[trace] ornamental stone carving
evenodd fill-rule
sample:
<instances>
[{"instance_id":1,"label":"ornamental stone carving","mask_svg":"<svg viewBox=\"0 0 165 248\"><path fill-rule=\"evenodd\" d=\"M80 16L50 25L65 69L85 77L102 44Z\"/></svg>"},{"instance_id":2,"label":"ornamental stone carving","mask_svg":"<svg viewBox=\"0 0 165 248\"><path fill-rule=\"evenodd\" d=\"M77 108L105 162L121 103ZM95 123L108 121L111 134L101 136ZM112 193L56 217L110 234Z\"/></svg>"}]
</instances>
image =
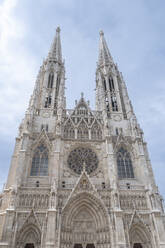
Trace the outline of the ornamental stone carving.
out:
<instances>
[{"instance_id":1,"label":"ornamental stone carving","mask_svg":"<svg viewBox=\"0 0 165 248\"><path fill-rule=\"evenodd\" d=\"M98 159L96 154L90 148L80 147L78 148L77 148L72 151L71 152L68 157L68 160L67 160L69 168L72 169L75 173L80 174L83 168L83 164L85 161L86 166L86 170L88 174L89 174L95 171L98 167Z\"/></svg>"}]
</instances>

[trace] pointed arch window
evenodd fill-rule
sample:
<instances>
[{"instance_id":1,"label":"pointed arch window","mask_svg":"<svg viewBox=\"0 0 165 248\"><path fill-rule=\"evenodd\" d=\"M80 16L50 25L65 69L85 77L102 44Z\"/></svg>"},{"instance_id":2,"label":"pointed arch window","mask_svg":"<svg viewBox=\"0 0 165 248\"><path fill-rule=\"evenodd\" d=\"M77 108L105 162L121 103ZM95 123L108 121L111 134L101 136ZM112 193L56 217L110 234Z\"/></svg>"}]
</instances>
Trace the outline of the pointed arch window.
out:
<instances>
[{"instance_id":1,"label":"pointed arch window","mask_svg":"<svg viewBox=\"0 0 165 248\"><path fill-rule=\"evenodd\" d=\"M93 127L92 125L91 134L91 139L94 140L101 140L102 138L102 132L100 126L96 123L94 123Z\"/></svg>"},{"instance_id":2,"label":"pointed arch window","mask_svg":"<svg viewBox=\"0 0 165 248\"><path fill-rule=\"evenodd\" d=\"M121 147L118 151L117 154L117 163L118 175L119 179L130 178L134 178L134 175L132 163L130 155L128 151Z\"/></svg>"},{"instance_id":3,"label":"pointed arch window","mask_svg":"<svg viewBox=\"0 0 165 248\"><path fill-rule=\"evenodd\" d=\"M110 75L109 80L109 89L112 93L115 89L114 86L114 82L112 77Z\"/></svg>"},{"instance_id":4,"label":"pointed arch window","mask_svg":"<svg viewBox=\"0 0 165 248\"><path fill-rule=\"evenodd\" d=\"M41 146L38 146L34 153L32 160L32 164L31 171L30 175L33 176L47 176L48 174L48 152L47 148L43 145L39 145Z\"/></svg>"},{"instance_id":5,"label":"pointed arch window","mask_svg":"<svg viewBox=\"0 0 165 248\"><path fill-rule=\"evenodd\" d=\"M104 90L106 93L107 88L106 85L106 81L107 80L103 79L103 84Z\"/></svg>"},{"instance_id":6,"label":"pointed arch window","mask_svg":"<svg viewBox=\"0 0 165 248\"><path fill-rule=\"evenodd\" d=\"M65 126L64 129L64 138L73 139L75 138L75 130L73 126L69 121Z\"/></svg>"},{"instance_id":7,"label":"pointed arch window","mask_svg":"<svg viewBox=\"0 0 165 248\"><path fill-rule=\"evenodd\" d=\"M79 126L78 125L77 134L77 138L79 139L83 139L81 140L85 139L89 139L89 134L87 124L86 126L85 122L81 122Z\"/></svg>"},{"instance_id":8,"label":"pointed arch window","mask_svg":"<svg viewBox=\"0 0 165 248\"><path fill-rule=\"evenodd\" d=\"M50 108L51 106L52 99L51 95L48 95L45 100L45 104L44 107L46 108Z\"/></svg>"},{"instance_id":9,"label":"pointed arch window","mask_svg":"<svg viewBox=\"0 0 165 248\"><path fill-rule=\"evenodd\" d=\"M57 97L59 92L60 82L60 78L61 77L57 76L56 87L56 92L55 97Z\"/></svg>"},{"instance_id":10,"label":"pointed arch window","mask_svg":"<svg viewBox=\"0 0 165 248\"><path fill-rule=\"evenodd\" d=\"M54 77L54 73L52 71L49 75L48 80L48 88L53 88Z\"/></svg>"},{"instance_id":11,"label":"pointed arch window","mask_svg":"<svg viewBox=\"0 0 165 248\"><path fill-rule=\"evenodd\" d=\"M114 111L118 111L117 98L115 94L113 93L112 92L111 96L112 110Z\"/></svg>"}]
</instances>

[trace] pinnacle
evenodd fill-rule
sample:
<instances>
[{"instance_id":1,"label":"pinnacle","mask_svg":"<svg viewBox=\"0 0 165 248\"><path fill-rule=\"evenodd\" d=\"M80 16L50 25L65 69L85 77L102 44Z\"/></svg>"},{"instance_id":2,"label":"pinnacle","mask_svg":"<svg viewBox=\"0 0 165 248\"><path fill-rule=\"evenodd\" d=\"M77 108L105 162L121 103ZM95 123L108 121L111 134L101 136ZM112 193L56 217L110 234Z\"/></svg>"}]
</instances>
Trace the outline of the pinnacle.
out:
<instances>
[{"instance_id":1,"label":"pinnacle","mask_svg":"<svg viewBox=\"0 0 165 248\"><path fill-rule=\"evenodd\" d=\"M104 37L104 32L102 30L98 33L100 33L99 51L98 65L101 66L99 65L112 64L113 62L113 60L108 48L106 41Z\"/></svg>"}]
</instances>

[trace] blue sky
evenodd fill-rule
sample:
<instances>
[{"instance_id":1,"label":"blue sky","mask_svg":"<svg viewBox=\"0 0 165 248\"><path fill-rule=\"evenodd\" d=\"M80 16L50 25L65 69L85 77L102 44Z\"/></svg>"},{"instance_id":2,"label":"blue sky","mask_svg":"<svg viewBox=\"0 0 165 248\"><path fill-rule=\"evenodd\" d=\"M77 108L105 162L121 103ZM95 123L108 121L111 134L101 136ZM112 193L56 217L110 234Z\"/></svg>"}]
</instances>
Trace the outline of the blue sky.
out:
<instances>
[{"instance_id":1,"label":"blue sky","mask_svg":"<svg viewBox=\"0 0 165 248\"><path fill-rule=\"evenodd\" d=\"M94 106L95 73L98 50L99 30L103 29L111 53L120 70L123 74L133 106L139 122L144 131L145 139L148 143L149 151L157 184L158 184L161 194L165 197L165 184L164 180L165 170L165 96L165 20L164 16L165 8L165 2L160 0L152 0L148 1L142 0L135 1L129 0L44 0L40 0L36 1L32 0L0 0L0 66L1 70L0 77L0 118L1 122L0 129L0 187L5 183L13 150L19 124L24 116L39 68L47 54L53 38L57 26L61 26L62 51L66 67L66 84L67 108L73 108L75 99L79 99L81 91L84 92L86 99L89 99L93 108Z\"/></svg>"}]
</instances>

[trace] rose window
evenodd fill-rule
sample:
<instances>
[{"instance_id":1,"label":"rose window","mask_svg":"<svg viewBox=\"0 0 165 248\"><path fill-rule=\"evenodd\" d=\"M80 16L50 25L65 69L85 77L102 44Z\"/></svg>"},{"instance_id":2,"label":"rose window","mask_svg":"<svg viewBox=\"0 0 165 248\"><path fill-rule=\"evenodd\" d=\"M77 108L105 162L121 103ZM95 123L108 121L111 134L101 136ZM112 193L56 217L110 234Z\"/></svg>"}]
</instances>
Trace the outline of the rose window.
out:
<instances>
[{"instance_id":1,"label":"rose window","mask_svg":"<svg viewBox=\"0 0 165 248\"><path fill-rule=\"evenodd\" d=\"M77 148L72 151L71 152L68 157L68 160L67 160L69 168L73 170L75 173L80 174L83 168L83 164L85 163L87 173L89 174L96 170L96 169L98 166L98 159L95 153L90 148L86 148L80 147L82 148Z\"/></svg>"}]
</instances>

